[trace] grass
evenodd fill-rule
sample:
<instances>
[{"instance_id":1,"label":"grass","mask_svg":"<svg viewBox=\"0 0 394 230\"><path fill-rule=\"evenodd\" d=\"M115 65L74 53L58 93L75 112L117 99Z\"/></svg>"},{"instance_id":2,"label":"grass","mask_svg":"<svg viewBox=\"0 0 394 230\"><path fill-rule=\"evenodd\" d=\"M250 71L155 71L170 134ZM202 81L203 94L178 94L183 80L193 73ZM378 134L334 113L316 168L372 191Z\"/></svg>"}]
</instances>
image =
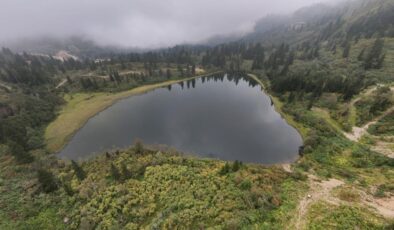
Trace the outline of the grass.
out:
<instances>
[{"instance_id":1,"label":"grass","mask_svg":"<svg viewBox=\"0 0 394 230\"><path fill-rule=\"evenodd\" d=\"M349 206L343 205L337 206L324 202L319 202L312 205L308 214L307 221L307 229L320 229L324 230L333 229L337 230L342 229L383 229L388 226L386 222L383 218L376 215L367 209L355 206Z\"/></svg>"},{"instance_id":2,"label":"grass","mask_svg":"<svg viewBox=\"0 0 394 230\"><path fill-rule=\"evenodd\" d=\"M191 228L211 227L232 229L292 229L297 216L297 206L301 197L306 196L308 182L286 173L277 166L269 167L247 164L239 171L223 175L218 173L224 165L223 161L190 158L157 152L138 155L132 149L113 153L109 157L102 155L93 160L81 164L88 176L82 182L77 179L68 163L64 163L62 167L55 168L56 174L61 182L70 185L75 194L68 197L61 187L53 197L64 200L68 199L66 207L61 213L55 213L50 209L42 209L37 217L27 222L40 228L47 218L56 220L45 225L54 225L65 216L70 217L70 228L76 228L94 223L103 228L175 228L182 225ZM319 130L311 152L307 153L299 160L312 169L308 172L329 177L336 176L350 184L363 184L366 188L391 183L394 173L391 167L378 164L377 156L364 149L358 144L350 142L341 135L336 135L341 129L339 124L329 116L328 111L315 108L310 112L302 106L290 105L291 109L300 108L294 112L300 115L298 119L294 114L285 112L288 106L277 97L271 96L276 109L288 123L297 129L305 139L309 130ZM120 93L86 93L66 95L67 104L62 108L57 119L46 130L46 138L49 150L54 151L61 149L69 138L91 117L120 99L182 81L178 80L144 86ZM345 201L353 202L355 206L336 206L320 202L313 204L307 214L306 224L309 229L351 229L359 227L363 229L383 229L389 221L358 205L360 197L352 191L338 190L338 197ZM122 182L112 180L110 168L111 162L119 169L124 165L130 170L132 177ZM263 88L269 88L268 83L250 74ZM0 223L2 218L10 218L0 211ZM141 176L140 169L144 169ZM248 186L241 186L247 182Z\"/></svg>"},{"instance_id":3,"label":"grass","mask_svg":"<svg viewBox=\"0 0 394 230\"><path fill-rule=\"evenodd\" d=\"M375 124L371 125L368 129L368 132L374 135L385 136L383 135L392 136L394 135L394 112L393 112L388 115L384 117Z\"/></svg>"},{"instance_id":4,"label":"grass","mask_svg":"<svg viewBox=\"0 0 394 230\"><path fill-rule=\"evenodd\" d=\"M351 107L350 105L349 111L350 115L349 116L349 125L350 123L352 127L356 125L357 117L357 112L355 107L354 106L353 104Z\"/></svg>"},{"instance_id":5,"label":"grass","mask_svg":"<svg viewBox=\"0 0 394 230\"><path fill-rule=\"evenodd\" d=\"M56 120L49 124L45 131L45 140L48 152L56 152L62 149L70 138L92 117L98 113L104 110L119 100L127 97L144 93L154 89L166 86L194 78L200 77L204 75L177 80L172 80L159 83L141 86L133 89L117 93L83 93L69 94L65 96L66 104L60 111Z\"/></svg>"},{"instance_id":6,"label":"grass","mask_svg":"<svg viewBox=\"0 0 394 230\"><path fill-rule=\"evenodd\" d=\"M361 198L360 193L350 187L346 186L338 189L338 191L336 191L338 198L344 201L351 202L359 202Z\"/></svg>"},{"instance_id":7,"label":"grass","mask_svg":"<svg viewBox=\"0 0 394 230\"><path fill-rule=\"evenodd\" d=\"M317 116L322 118L338 132L340 133L342 132L342 128L341 128L340 124L339 124L333 119L331 117L328 111L324 109L316 107L313 107L312 110L315 114Z\"/></svg>"}]
</instances>

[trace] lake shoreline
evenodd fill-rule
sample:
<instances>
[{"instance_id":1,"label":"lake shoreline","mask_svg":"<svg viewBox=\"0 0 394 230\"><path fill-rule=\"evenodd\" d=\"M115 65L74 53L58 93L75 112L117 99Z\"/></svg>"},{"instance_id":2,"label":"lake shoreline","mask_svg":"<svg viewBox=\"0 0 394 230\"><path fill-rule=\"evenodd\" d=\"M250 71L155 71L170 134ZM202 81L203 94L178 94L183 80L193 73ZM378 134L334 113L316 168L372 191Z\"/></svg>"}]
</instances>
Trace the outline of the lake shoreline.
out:
<instances>
[{"instance_id":1,"label":"lake shoreline","mask_svg":"<svg viewBox=\"0 0 394 230\"><path fill-rule=\"evenodd\" d=\"M56 120L51 123L47 128L45 134L45 139L47 144L47 148L51 153L56 154L63 150L74 136L92 117L96 116L116 103L121 100L133 96L140 95L159 88L185 81L215 74L223 72L222 71L218 71L207 74L177 80L173 80L152 84L140 86L129 90L113 94L109 93L87 93L68 95L71 99L67 100L67 104L60 110L59 115ZM251 78L257 82L264 90L265 93L273 100L275 100L274 106L274 110L279 113L286 123L297 130L301 134L298 128L288 120L292 118L285 115L277 105L276 98L268 93L263 83L254 74L246 74ZM280 162L268 165L284 165L291 164L297 160L289 162ZM72 121L72 126L65 129L61 128L66 126ZM82 113L78 110L83 108L88 113ZM57 134L56 130L61 130L64 131ZM92 107L85 108L89 105L94 105ZM300 135L302 140L303 135Z\"/></svg>"},{"instance_id":2,"label":"lake shoreline","mask_svg":"<svg viewBox=\"0 0 394 230\"><path fill-rule=\"evenodd\" d=\"M57 118L48 125L45 130L45 141L47 150L52 153L57 153L63 149L69 141L88 121L90 119L119 101L128 97L145 93L155 89L164 87L170 85L189 80L223 72L224 71L216 71L214 72L176 80L172 80L151 84L139 86L135 88L113 94L100 92L96 93L79 93L72 95L65 95L71 97L67 102L60 110Z\"/></svg>"},{"instance_id":3,"label":"lake shoreline","mask_svg":"<svg viewBox=\"0 0 394 230\"><path fill-rule=\"evenodd\" d=\"M304 130L304 127L300 127L299 123L298 123L291 117L282 110L282 104L278 98L268 92L265 85L264 84L260 79L259 80L255 74L253 74L250 73L246 75L248 76L257 82L263 89L266 94L270 97L274 107L274 110L280 114L283 119L285 119L288 124L298 131L303 141L306 136L306 130Z\"/></svg>"}]
</instances>

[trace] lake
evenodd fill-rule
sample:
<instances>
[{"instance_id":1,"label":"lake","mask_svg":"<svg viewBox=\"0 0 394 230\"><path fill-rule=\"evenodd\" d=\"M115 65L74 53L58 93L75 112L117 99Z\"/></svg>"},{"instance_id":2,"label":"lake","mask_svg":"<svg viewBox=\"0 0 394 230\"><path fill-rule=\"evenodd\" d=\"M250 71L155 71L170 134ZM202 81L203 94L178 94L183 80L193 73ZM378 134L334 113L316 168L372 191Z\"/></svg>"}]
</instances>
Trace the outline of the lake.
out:
<instances>
[{"instance_id":1,"label":"lake","mask_svg":"<svg viewBox=\"0 0 394 230\"><path fill-rule=\"evenodd\" d=\"M276 112L269 96L265 94L260 85L252 79L246 76L217 75L189 80L163 88L159 88L140 95L133 96L119 101L90 119L72 138L59 155L63 158L78 160L88 158L96 154L116 148L124 148L133 144L136 140L140 140L146 145L164 145L172 147L187 154L229 160L239 160L245 162L250 162L267 164L291 162L297 160L299 148L302 144L302 139L298 132L291 126Z\"/></svg>"}]
</instances>

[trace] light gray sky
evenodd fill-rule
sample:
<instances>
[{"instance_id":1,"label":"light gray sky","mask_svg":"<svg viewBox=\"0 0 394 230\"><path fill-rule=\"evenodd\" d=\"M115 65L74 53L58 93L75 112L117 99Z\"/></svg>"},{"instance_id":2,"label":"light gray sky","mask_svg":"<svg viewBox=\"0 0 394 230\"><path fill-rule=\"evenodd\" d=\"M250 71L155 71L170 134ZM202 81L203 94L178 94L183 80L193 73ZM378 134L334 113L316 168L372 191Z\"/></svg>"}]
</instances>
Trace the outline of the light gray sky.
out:
<instances>
[{"instance_id":1,"label":"light gray sky","mask_svg":"<svg viewBox=\"0 0 394 230\"><path fill-rule=\"evenodd\" d=\"M332 2L328 0L0 0L0 42L22 38L33 38L43 36L68 37L75 35L82 35L102 45L116 45L120 46L149 48L161 46L168 46L180 43L201 41L214 35L250 30L256 20L268 14L289 13L300 7L319 2Z\"/></svg>"}]
</instances>

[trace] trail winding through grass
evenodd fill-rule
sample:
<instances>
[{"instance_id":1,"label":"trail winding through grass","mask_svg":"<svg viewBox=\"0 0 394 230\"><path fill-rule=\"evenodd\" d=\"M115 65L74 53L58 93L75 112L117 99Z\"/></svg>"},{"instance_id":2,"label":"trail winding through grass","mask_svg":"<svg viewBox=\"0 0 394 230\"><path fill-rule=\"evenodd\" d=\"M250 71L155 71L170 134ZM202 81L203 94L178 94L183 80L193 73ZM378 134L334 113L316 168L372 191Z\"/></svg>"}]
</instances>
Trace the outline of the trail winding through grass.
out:
<instances>
[{"instance_id":1,"label":"trail winding through grass","mask_svg":"<svg viewBox=\"0 0 394 230\"><path fill-rule=\"evenodd\" d=\"M367 133L367 131L370 126L375 124L380 120L394 111L394 106L392 106L382 114L366 124L362 127L358 127L354 126L351 133L348 133L344 132L344 135L350 140L355 141L359 141L362 136Z\"/></svg>"}]
</instances>

